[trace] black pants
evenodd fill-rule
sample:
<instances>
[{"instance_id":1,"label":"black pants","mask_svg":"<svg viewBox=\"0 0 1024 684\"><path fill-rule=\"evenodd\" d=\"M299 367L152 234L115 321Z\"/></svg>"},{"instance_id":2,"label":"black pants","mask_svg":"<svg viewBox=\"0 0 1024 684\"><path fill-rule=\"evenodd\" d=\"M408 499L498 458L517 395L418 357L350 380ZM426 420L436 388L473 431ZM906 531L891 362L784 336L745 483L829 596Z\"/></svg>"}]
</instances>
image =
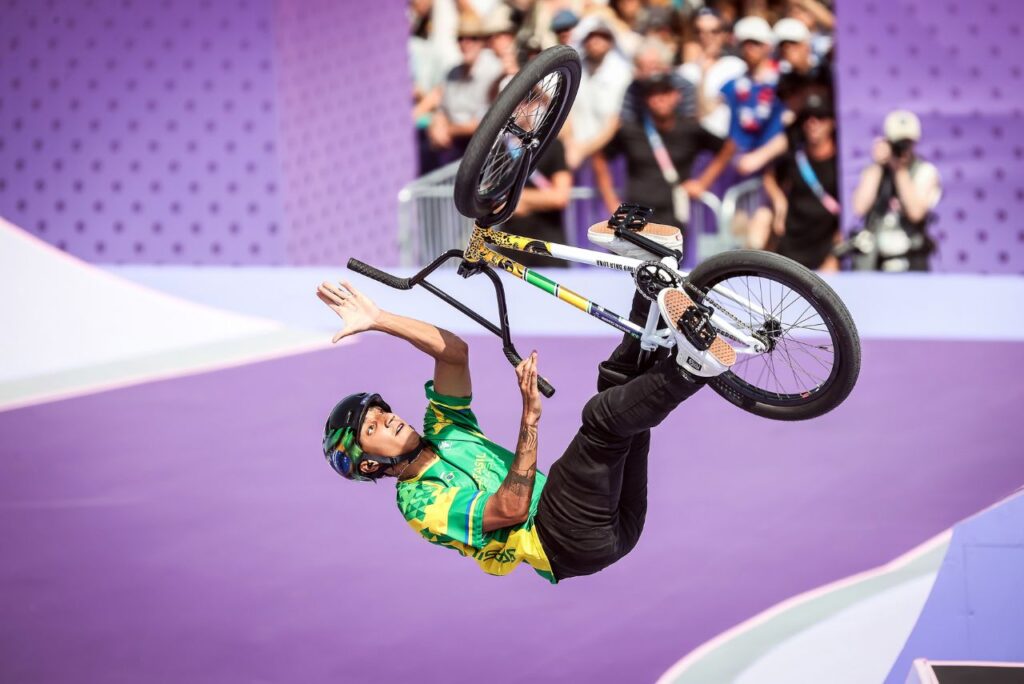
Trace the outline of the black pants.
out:
<instances>
[{"instance_id":1,"label":"black pants","mask_svg":"<svg viewBox=\"0 0 1024 684\"><path fill-rule=\"evenodd\" d=\"M673 355L662 354L645 370L623 384L606 387L587 402L582 413L582 426L565 452L552 466L540 499L535 522L541 541L557 579L595 573L622 558L636 545L643 529L647 506L647 464L651 428L659 424L676 406L703 386L704 382L691 376L678 367ZM635 368L640 349L638 341L626 335L608 361L619 368ZM630 318L641 325L646 317L648 302L637 295Z\"/></svg>"}]
</instances>

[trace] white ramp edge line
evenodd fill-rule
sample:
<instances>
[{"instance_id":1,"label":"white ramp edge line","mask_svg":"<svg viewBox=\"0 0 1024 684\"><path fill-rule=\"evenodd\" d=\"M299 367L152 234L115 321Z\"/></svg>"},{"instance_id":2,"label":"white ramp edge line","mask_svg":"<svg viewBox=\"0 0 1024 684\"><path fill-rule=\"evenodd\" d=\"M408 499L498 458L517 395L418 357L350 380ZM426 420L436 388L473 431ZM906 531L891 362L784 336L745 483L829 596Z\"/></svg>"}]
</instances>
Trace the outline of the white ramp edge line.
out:
<instances>
[{"instance_id":1,"label":"white ramp edge line","mask_svg":"<svg viewBox=\"0 0 1024 684\"><path fill-rule=\"evenodd\" d=\"M240 355L234 358L195 365L170 371L157 371L139 374L108 381L16 399L6 402L0 401L0 412L8 411L58 401L75 398L152 382L179 378L233 368L329 348L345 343L355 343L354 339L344 339L333 345L330 340L311 340L292 344L280 349Z\"/></svg>"},{"instance_id":2,"label":"white ramp edge line","mask_svg":"<svg viewBox=\"0 0 1024 684\"><path fill-rule=\"evenodd\" d=\"M272 319L219 308L191 300L178 297L163 291L145 286L134 281L114 274L105 269L73 256L39 238L22 228L0 216L0 230L8 232L11 236L47 253L71 266L90 273L100 279L114 283L123 288L136 291L173 304L184 309L190 309L207 314L216 313L224 317L260 323L271 329L280 329L284 327L280 322Z\"/></svg>"},{"instance_id":3,"label":"white ramp edge line","mask_svg":"<svg viewBox=\"0 0 1024 684\"><path fill-rule=\"evenodd\" d=\"M824 595L903 568L920 556L950 541L954 528L949 528L891 561L875 568L858 573L789 598L775 605L703 643L674 664L657 680L656 684L671 684L689 668L708 654L743 633L753 629L783 613L791 609L814 600Z\"/></svg>"}]
</instances>

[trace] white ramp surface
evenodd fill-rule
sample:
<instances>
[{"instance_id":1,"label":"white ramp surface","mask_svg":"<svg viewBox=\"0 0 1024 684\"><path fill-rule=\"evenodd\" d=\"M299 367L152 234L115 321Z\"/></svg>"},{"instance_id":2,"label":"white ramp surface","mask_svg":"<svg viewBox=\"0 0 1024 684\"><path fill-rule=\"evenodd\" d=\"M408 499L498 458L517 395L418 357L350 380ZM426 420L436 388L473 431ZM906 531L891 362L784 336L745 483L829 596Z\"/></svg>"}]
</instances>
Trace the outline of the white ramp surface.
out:
<instances>
[{"instance_id":1,"label":"white ramp surface","mask_svg":"<svg viewBox=\"0 0 1024 684\"><path fill-rule=\"evenodd\" d=\"M281 351L281 344L310 346L312 339L308 333L300 334L275 321L216 309L179 299L125 280L70 256L0 218L0 281L4 295L0 300L0 319L5 334L0 335L0 408L9 408L31 396L63 396L144 379L167 374L168 369L182 370L183 360L190 357L202 366L253 352Z\"/></svg>"}]
</instances>

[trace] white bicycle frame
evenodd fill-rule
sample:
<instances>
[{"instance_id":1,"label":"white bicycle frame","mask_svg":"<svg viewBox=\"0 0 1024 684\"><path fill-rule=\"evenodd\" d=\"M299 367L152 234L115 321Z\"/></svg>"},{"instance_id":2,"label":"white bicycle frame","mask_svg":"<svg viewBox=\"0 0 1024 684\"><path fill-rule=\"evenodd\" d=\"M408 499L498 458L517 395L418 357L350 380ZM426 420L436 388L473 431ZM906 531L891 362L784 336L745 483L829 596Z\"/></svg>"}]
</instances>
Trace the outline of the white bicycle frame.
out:
<instances>
[{"instance_id":1,"label":"white bicycle frame","mask_svg":"<svg viewBox=\"0 0 1024 684\"><path fill-rule=\"evenodd\" d=\"M643 349L650 351L658 347L673 347L676 341L668 328L659 328L660 312L656 303L651 302L645 326L641 328L620 316L608 312L597 304L501 254L489 249L487 245L531 253L543 253L559 259L633 273L642 265L657 260L653 257L648 261L550 242L540 241L491 229L476 227L465 252L466 261L484 261L530 283L626 332L630 332L639 338ZM731 339L738 354L756 355L768 351L765 343L737 327L716 309L711 316L712 325ZM752 312L761 320L771 316L762 307L720 284L711 288L721 296ZM678 260L665 256L660 262L684 279L689 271L680 270Z\"/></svg>"}]
</instances>

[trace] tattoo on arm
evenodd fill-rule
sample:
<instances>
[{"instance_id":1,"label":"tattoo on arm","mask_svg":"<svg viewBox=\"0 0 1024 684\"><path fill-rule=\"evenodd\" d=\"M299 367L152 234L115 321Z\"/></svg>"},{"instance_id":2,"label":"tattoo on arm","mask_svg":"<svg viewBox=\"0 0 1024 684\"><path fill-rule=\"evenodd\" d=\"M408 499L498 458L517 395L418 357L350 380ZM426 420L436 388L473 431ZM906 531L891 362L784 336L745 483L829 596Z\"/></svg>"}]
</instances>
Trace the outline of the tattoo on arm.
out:
<instances>
[{"instance_id":1,"label":"tattoo on arm","mask_svg":"<svg viewBox=\"0 0 1024 684\"><path fill-rule=\"evenodd\" d=\"M524 498L528 496L532 493L532 486L534 482L535 472L533 470L522 472L510 470L504 482L507 491L518 498Z\"/></svg>"},{"instance_id":2,"label":"tattoo on arm","mask_svg":"<svg viewBox=\"0 0 1024 684\"><path fill-rule=\"evenodd\" d=\"M520 431L517 453L525 449L532 450L535 459L537 444L537 428L535 425L523 424Z\"/></svg>"},{"instance_id":3,"label":"tattoo on arm","mask_svg":"<svg viewBox=\"0 0 1024 684\"><path fill-rule=\"evenodd\" d=\"M536 476L537 428L536 424L522 423L517 448L513 462L505 479L495 494L505 500L505 509L519 513L528 512Z\"/></svg>"}]
</instances>

